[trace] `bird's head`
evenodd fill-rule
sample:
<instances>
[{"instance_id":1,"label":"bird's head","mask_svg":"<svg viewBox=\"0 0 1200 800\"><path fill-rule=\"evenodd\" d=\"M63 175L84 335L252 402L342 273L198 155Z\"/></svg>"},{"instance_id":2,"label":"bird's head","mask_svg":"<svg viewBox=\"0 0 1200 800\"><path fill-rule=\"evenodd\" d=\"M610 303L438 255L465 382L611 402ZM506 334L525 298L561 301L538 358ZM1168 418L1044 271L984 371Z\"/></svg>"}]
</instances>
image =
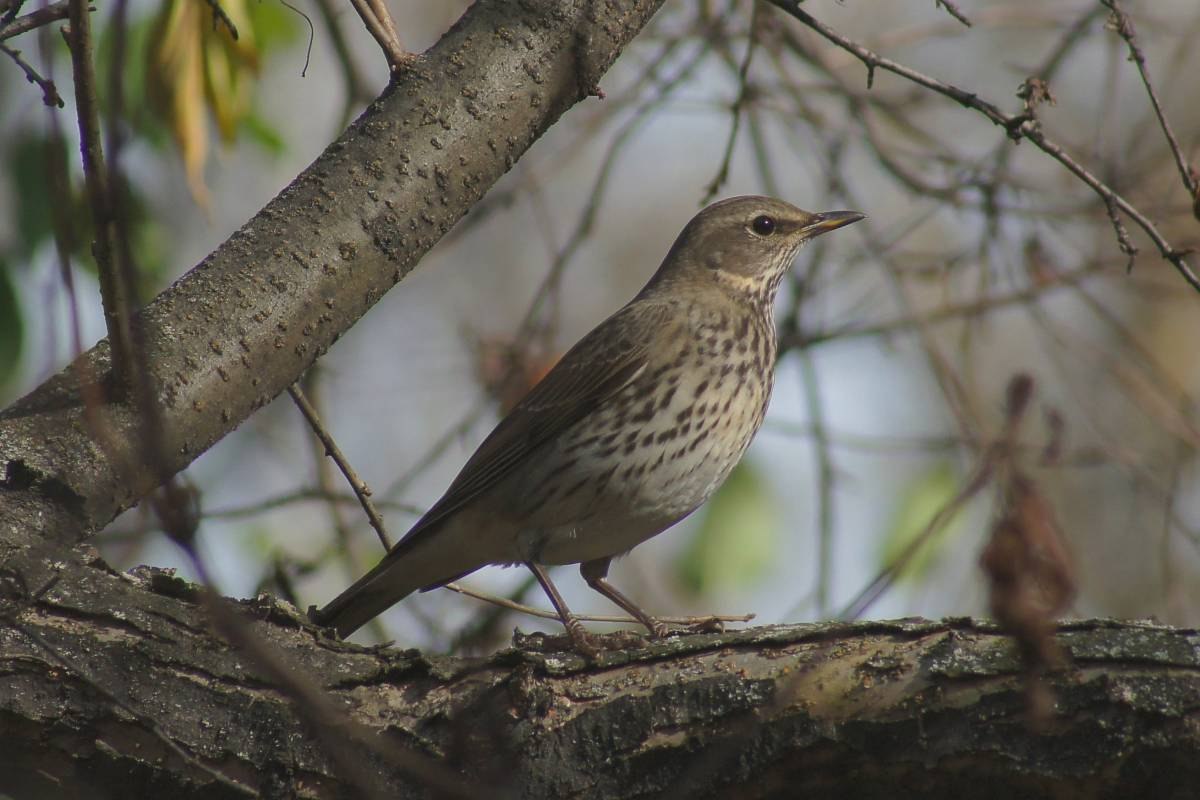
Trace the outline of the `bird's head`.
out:
<instances>
[{"instance_id":1,"label":"bird's head","mask_svg":"<svg viewBox=\"0 0 1200 800\"><path fill-rule=\"evenodd\" d=\"M808 212L783 201L763 196L739 196L717 202L700 211L682 230L652 282L677 281L710 283L714 281L727 290L759 298L769 303L802 246L822 234L863 219L865 214L849 211Z\"/></svg>"}]
</instances>

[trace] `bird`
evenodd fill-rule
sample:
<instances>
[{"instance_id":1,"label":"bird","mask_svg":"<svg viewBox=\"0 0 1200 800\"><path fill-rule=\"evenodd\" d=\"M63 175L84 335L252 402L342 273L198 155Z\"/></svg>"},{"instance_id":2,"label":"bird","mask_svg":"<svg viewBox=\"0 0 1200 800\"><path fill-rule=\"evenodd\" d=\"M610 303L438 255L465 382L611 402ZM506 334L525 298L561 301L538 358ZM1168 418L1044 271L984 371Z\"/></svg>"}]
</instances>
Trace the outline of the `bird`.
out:
<instances>
[{"instance_id":1,"label":"bird","mask_svg":"<svg viewBox=\"0 0 1200 800\"><path fill-rule=\"evenodd\" d=\"M488 565L525 565L535 576L562 621L572 647L588 656L598 652L598 644L568 607L546 571L547 566L577 564L586 583L639 621L655 639L669 634L667 626L647 613L606 579L612 560L685 518L708 500L741 458L762 423L772 389L777 347L773 308L777 291L801 248L815 237L865 218L859 211L808 212L770 196L737 196L708 205L686 224L656 271L637 295L573 346L487 436L444 493L371 570L321 609L310 608L311 621L347 636L409 594L442 586Z\"/></svg>"}]
</instances>

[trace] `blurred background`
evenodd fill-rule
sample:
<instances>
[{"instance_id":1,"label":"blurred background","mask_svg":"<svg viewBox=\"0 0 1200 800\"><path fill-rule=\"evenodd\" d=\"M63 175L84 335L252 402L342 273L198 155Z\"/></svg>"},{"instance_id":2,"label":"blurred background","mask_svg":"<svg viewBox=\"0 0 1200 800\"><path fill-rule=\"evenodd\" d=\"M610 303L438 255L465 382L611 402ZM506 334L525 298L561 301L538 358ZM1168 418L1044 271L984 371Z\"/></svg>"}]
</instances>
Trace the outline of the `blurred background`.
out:
<instances>
[{"instance_id":1,"label":"blurred background","mask_svg":"<svg viewBox=\"0 0 1200 800\"><path fill-rule=\"evenodd\" d=\"M850 612L875 617L987 614L987 582L977 564L1001 508L999 483L980 474L998 440L1052 511L1076 590L1068 615L1149 616L1183 626L1200 623L1200 503L1195 392L1200 382L1200 296L1127 216L1117 230L1101 197L1055 159L948 97L881 69L870 76L860 60L767 3L670 0L601 82L605 95L572 108L456 228L318 364L304 385L352 465L373 489L394 540L439 496L500 415L578 338L637 293L688 219L707 201L742 193L773 194L810 210L859 209L870 218L803 251L777 308L783 344L770 415L743 464L708 506L615 564L611 579L647 609L662 614L755 613L758 624L823 619ZM94 15L106 124L119 133L143 300L195 265L308 165L385 85L386 62L347 3L307 0L293 9L273 2L222 0L239 40L199 0L102 4ZM956 86L1014 116L1030 103L1045 135L1138 209L1178 251L1200 244L1200 220L1116 18L1102 3L1014 0L869 4L808 0L802 9L843 36L928 77ZM68 54L53 26L6 40L0 66L0 403L20 397L104 335L82 188ZM221 593L243 597L265 590L303 606L327 602L383 554L374 532L286 394L206 453L186 473L204 512L198 548ZM1200 7L1188 0L1125 3L1156 92L1186 160L1199 153ZM514 628L559 630L551 624L443 590L409 597L358 637L470 653L503 646ZM194 578L191 564L139 507L92 540L112 566L165 565ZM405 48L430 47L466 8L465 1L390 2ZM524 569L487 568L462 581L475 589L547 606ZM554 572L569 605L578 612L616 613L567 566ZM1018 431L1006 433L1005 388L1018 373L1033 378L1033 398ZM8 49L58 87L66 108L49 108ZM865 602L853 601L905 552L911 554Z\"/></svg>"}]
</instances>

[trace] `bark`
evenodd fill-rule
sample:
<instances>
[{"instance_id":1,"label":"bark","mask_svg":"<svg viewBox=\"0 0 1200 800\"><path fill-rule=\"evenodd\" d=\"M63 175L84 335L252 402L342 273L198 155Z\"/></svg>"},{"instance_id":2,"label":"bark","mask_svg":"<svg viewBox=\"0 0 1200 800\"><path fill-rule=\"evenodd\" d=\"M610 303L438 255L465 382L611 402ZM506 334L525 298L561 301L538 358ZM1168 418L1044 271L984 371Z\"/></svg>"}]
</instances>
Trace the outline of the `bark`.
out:
<instances>
[{"instance_id":1,"label":"bark","mask_svg":"<svg viewBox=\"0 0 1200 800\"><path fill-rule=\"evenodd\" d=\"M535 637L486 659L435 658L412 650L366 648L327 639L291 609L261 598L236 605L202 605L198 589L155 570L120 576L96 561L75 566L0 634L0 789L19 797L243 797L217 775L267 797L436 796L548 798L716 797L977 798L1187 797L1200 782L1200 634L1149 624L1096 620L1067 623L1056 634L1071 664L1046 680L1057 704L1041 729L1029 726L1025 677L1016 648L994 626L968 619L777 626L628 643L591 666L572 653L555 651L559 639ZM275 665L211 632L239 625L249 637L275 651ZM277 671L282 663L344 717L317 720L313 702Z\"/></svg>"}]
</instances>

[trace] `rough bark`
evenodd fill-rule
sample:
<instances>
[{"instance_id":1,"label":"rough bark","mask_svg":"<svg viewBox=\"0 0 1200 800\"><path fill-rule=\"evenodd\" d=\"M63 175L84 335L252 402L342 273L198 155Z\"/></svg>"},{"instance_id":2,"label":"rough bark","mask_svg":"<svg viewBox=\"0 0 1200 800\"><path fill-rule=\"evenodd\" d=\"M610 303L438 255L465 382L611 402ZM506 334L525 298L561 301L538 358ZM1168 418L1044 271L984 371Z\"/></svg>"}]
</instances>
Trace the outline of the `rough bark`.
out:
<instances>
[{"instance_id":1,"label":"rough bark","mask_svg":"<svg viewBox=\"0 0 1200 800\"><path fill-rule=\"evenodd\" d=\"M1047 681L1056 698L1055 714L1039 731L1028 725L1024 674L1014 646L993 626L968 619L783 626L685 636L608 652L593 666L539 638L486 659L437 658L399 649L369 649L325 639L292 611L264 599L215 608L200 605L196 588L152 570L131 579L94 562L75 567L0 635L0 789L19 797L240 797L197 763L267 797L446 796L549 798L715 797L994 798L1189 797L1200 780L1200 634L1148 624L1093 620L1064 624L1057 635L1072 663ZM223 629L235 618L347 718L315 723L310 702L281 684L273 667L212 633L214 614ZM429 765L455 777L439 792L428 788ZM330 742L356 736L354 750L339 755ZM166 745L168 738L194 758L190 763Z\"/></svg>"}]
</instances>

